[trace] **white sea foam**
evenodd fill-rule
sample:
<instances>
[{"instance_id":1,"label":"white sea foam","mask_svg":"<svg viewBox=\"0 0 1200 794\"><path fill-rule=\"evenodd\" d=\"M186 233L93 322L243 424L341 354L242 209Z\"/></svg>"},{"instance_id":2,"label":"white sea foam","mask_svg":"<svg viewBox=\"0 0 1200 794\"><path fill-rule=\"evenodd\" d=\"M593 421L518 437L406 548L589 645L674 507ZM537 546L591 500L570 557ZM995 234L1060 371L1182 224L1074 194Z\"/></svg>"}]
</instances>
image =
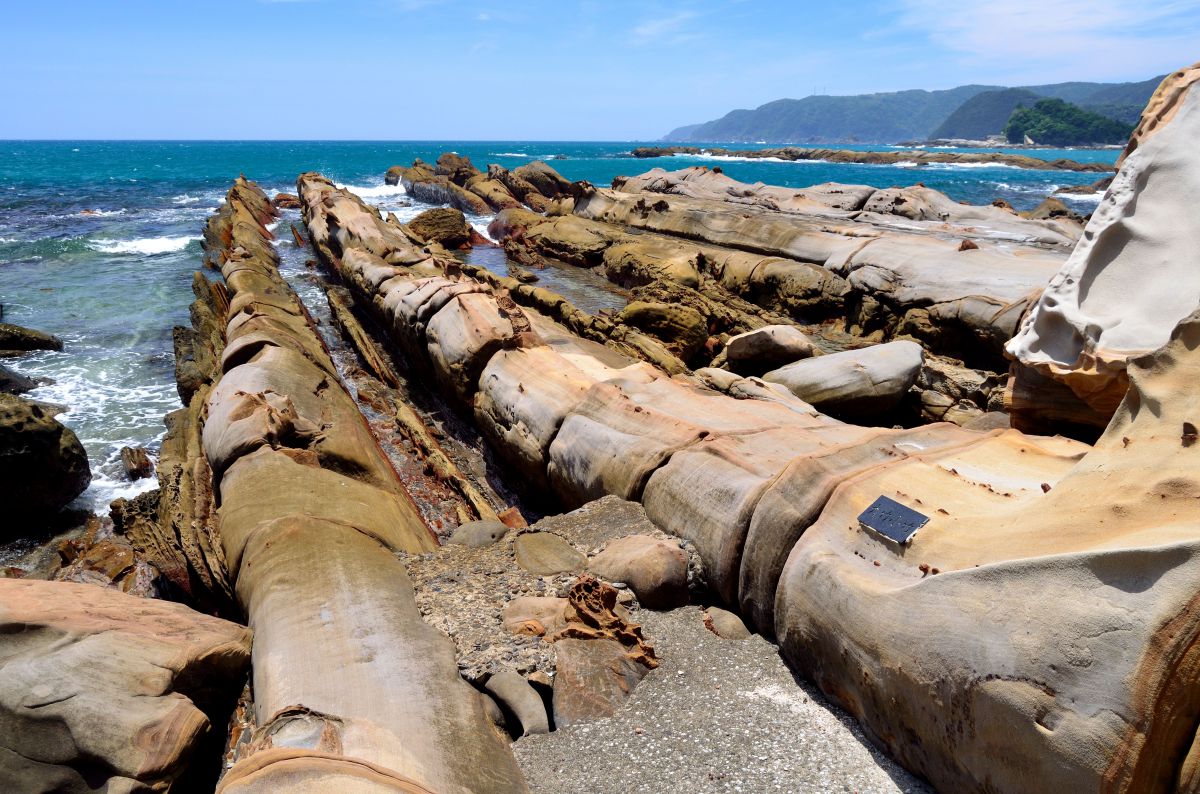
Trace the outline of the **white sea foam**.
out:
<instances>
[{"instance_id":1,"label":"white sea foam","mask_svg":"<svg viewBox=\"0 0 1200 794\"><path fill-rule=\"evenodd\" d=\"M1069 201L1075 201L1089 203L1097 203L1102 200L1105 193L1103 190L1088 194L1069 194L1071 193L1058 194L1058 198Z\"/></svg>"},{"instance_id":2,"label":"white sea foam","mask_svg":"<svg viewBox=\"0 0 1200 794\"><path fill-rule=\"evenodd\" d=\"M173 198L173 203L184 205L197 203L201 201L200 196L193 196L187 193L178 195Z\"/></svg>"},{"instance_id":3,"label":"white sea foam","mask_svg":"<svg viewBox=\"0 0 1200 794\"><path fill-rule=\"evenodd\" d=\"M402 185L386 185L360 186L344 184L336 184L336 188L347 190L366 200L397 196L404 196L406 192Z\"/></svg>"},{"instance_id":4,"label":"white sea foam","mask_svg":"<svg viewBox=\"0 0 1200 794\"><path fill-rule=\"evenodd\" d=\"M993 162L955 162L953 163L931 163L927 165L928 168L939 169L969 169L990 168L1019 169L1022 167L1010 164Z\"/></svg>"},{"instance_id":5,"label":"white sea foam","mask_svg":"<svg viewBox=\"0 0 1200 794\"><path fill-rule=\"evenodd\" d=\"M893 164L891 164L895 167L902 168L916 168L921 166L921 164L917 162L913 161L900 161Z\"/></svg>"},{"instance_id":6,"label":"white sea foam","mask_svg":"<svg viewBox=\"0 0 1200 794\"><path fill-rule=\"evenodd\" d=\"M531 155L523 152L494 152L489 154L490 156L501 157L531 157Z\"/></svg>"},{"instance_id":7,"label":"white sea foam","mask_svg":"<svg viewBox=\"0 0 1200 794\"><path fill-rule=\"evenodd\" d=\"M103 210L91 209L82 211L78 214L82 216L105 217L124 215L127 211L123 208L112 210Z\"/></svg>"},{"instance_id":8,"label":"white sea foam","mask_svg":"<svg viewBox=\"0 0 1200 794\"><path fill-rule=\"evenodd\" d=\"M21 242L17 238L0 237L0 243L14 243Z\"/></svg>"},{"instance_id":9,"label":"white sea foam","mask_svg":"<svg viewBox=\"0 0 1200 794\"><path fill-rule=\"evenodd\" d=\"M96 240L88 242L88 246L94 250L104 253L146 255L158 255L181 251L190 243L202 239L198 236L178 236L170 237L139 238L130 240Z\"/></svg>"},{"instance_id":10,"label":"white sea foam","mask_svg":"<svg viewBox=\"0 0 1200 794\"><path fill-rule=\"evenodd\" d=\"M733 155L717 155L704 152L695 154L694 153L673 153L673 157L697 159L727 162L764 162L787 163L807 163L826 162L822 160L791 160L773 156L765 157L753 157Z\"/></svg>"}]
</instances>

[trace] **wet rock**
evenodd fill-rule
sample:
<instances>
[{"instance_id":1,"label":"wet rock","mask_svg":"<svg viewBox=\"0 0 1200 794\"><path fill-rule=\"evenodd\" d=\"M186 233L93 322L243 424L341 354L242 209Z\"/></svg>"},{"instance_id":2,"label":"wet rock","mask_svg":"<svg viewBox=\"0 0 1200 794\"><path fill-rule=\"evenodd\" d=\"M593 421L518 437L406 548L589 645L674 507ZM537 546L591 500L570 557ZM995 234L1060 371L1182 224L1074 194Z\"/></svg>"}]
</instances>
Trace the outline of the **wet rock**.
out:
<instances>
[{"instance_id":1,"label":"wet rock","mask_svg":"<svg viewBox=\"0 0 1200 794\"><path fill-rule=\"evenodd\" d=\"M610 716L616 711L649 670L628 656L625 648L618 641L603 639L562 639L555 643L557 665L553 688L553 708L555 725L560 728L578 723L592 721Z\"/></svg>"},{"instance_id":2,"label":"wet rock","mask_svg":"<svg viewBox=\"0 0 1200 794\"><path fill-rule=\"evenodd\" d=\"M436 242L450 249L457 248L471 241L471 229L463 213L459 210L451 208L432 208L421 213L408 223L409 228L417 235L428 242Z\"/></svg>"},{"instance_id":3,"label":"wet rock","mask_svg":"<svg viewBox=\"0 0 1200 794\"><path fill-rule=\"evenodd\" d=\"M280 192L272 200L272 205L277 209L300 209L302 205L298 196L294 194Z\"/></svg>"},{"instance_id":4,"label":"wet rock","mask_svg":"<svg viewBox=\"0 0 1200 794\"><path fill-rule=\"evenodd\" d=\"M799 360L812 357L817 351L810 339L802 332L793 326L781 325L771 325L731 337L724 347L729 370L742 375L759 375Z\"/></svg>"},{"instance_id":5,"label":"wet rock","mask_svg":"<svg viewBox=\"0 0 1200 794\"><path fill-rule=\"evenodd\" d=\"M128 479L135 480L150 477L153 473L153 466L147 451L144 447L127 447L121 447L120 455L125 473Z\"/></svg>"},{"instance_id":6,"label":"wet rock","mask_svg":"<svg viewBox=\"0 0 1200 794\"><path fill-rule=\"evenodd\" d=\"M461 525L452 533L448 543L462 545L472 548L479 548L494 544L510 531L509 527L499 520L481 520L466 523Z\"/></svg>"},{"instance_id":7,"label":"wet rock","mask_svg":"<svg viewBox=\"0 0 1200 794\"><path fill-rule=\"evenodd\" d=\"M751 633L739 616L729 611L716 607L709 607L703 611L705 627L723 639L740 640L750 637Z\"/></svg>"},{"instance_id":8,"label":"wet rock","mask_svg":"<svg viewBox=\"0 0 1200 794\"><path fill-rule=\"evenodd\" d=\"M587 557L557 535L545 532L530 532L519 535L514 545L517 564L524 569L536 574L554 574L562 572L583 570L587 561Z\"/></svg>"},{"instance_id":9,"label":"wet rock","mask_svg":"<svg viewBox=\"0 0 1200 794\"><path fill-rule=\"evenodd\" d=\"M177 780L187 780L201 790L215 787L226 721L240 690L250 661L250 630L232 623L203 615L175 603L135 598L112 589L74 583L0 579L0 635L8 638L0 647L0 788L9 791L57 791L66 792L166 790Z\"/></svg>"},{"instance_id":10,"label":"wet rock","mask_svg":"<svg viewBox=\"0 0 1200 794\"><path fill-rule=\"evenodd\" d=\"M623 582L632 589L642 606L653 609L671 609L686 604L689 600L687 576L688 572L688 559L678 543L642 535L632 535L611 542L587 564L590 571L611 582Z\"/></svg>"},{"instance_id":11,"label":"wet rock","mask_svg":"<svg viewBox=\"0 0 1200 794\"><path fill-rule=\"evenodd\" d=\"M37 517L56 512L84 491L92 479L86 453L74 432L57 421L46 405L11 395L0 394L0 489L10 516ZM18 531L20 527L9 523L0 535Z\"/></svg>"},{"instance_id":12,"label":"wet rock","mask_svg":"<svg viewBox=\"0 0 1200 794\"><path fill-rule=\"evenodd\" d=\"M784 385L797 396L820 410L832 412L839 416L866 419L876 418L895 406L915 382L923 364L924 354L920 345L905 340L802 360L767 373L763 380Z\"/></svg>"},{"instance_id":13,"label":"wet rock","mask_svg":"<svg viewBox=\"0 0 1200 794\"><path fill-rule=\"evenodd\" d=\"M549 723L547 711L541 697L522 676L510 670L505 670L490 677L485 685L486 690L514 715L519 724L522 736L550 733Z\"/></svg>"},{"instance_id":14,"label":"wet rock","mask_svg":"<svg viewBox=\"0 0 1200 794\"><path fill-rule=\"evenodd\" d=\"M36 388L38 384L32 379L27 377L0 364L0 393L4 393L16 395L24 393Z\"/></svg>"},{"instance_id":15,"label":"wet rock","mask_svg":"<svg viewBox=\"0 0 1200 794\"><path fill-rule=\"evenodd\" d=\"M0 355L39 350L54 350L58 351L63 349L63 343L61 339L50 334L8 323L0 322Z\"/></svg>"}]
</instances>

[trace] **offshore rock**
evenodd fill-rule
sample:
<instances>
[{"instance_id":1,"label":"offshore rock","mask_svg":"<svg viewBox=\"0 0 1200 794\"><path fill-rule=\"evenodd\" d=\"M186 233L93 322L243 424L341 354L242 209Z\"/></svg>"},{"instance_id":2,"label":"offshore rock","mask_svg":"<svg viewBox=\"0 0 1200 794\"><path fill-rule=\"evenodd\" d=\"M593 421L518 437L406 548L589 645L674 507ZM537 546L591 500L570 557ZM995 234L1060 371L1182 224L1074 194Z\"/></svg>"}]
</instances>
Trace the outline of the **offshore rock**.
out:
<instances>
[{"instance_id":1,"label":"offshore rock","mask_svg":"<svg viewBox=\"0 0 1200 794\"><path fill-rule=\"evenodd\" d=\"M1200 225L1183 209L1200 188L1200 161L1193 144L1200 132L1200 64L1168 76L1152 97L1120 163L1119 170L1087 226L1086 233L1006 347L1017 363L1009 404L1018 426L1036 425L1046 403L1065 407L1062 399L1040 396L1043 391L1029 370L1064 386L1085 405L1067 416L1080 424L1104 425L1127 390L1126 363L1165 344L1176 325L1200 305L1200 278L1191 264L1200 245Z\"/></svg>"},{"instance_id":2,"label":"offshore rock","mask_svg":"<svg viewBox=\"0 0 1200 794\"><path fill-rule=\"evenodd\" d=\"M37 387L38 383L31 379L0 364L0 393L13 394L13 395L25 393Z\"/></svg>"},{"instance_id":3,"label":"offshore rock","mask_svg":"<svg viewBox=\"0 0 1200 794\"><path fill-rule=\"evenodd\" d=\"M0 394L0 492L11 517L38 518L57 512L85 490L91 481L91 476L87 454L74 432L57 421L51 408L41 403L6 394ZM9 523L4 534L19 532L20 526Z\"/></svg>"},{"instance_id":4,"label":"offshore rock","mask_svg":"<svg viewBox=\"0 0 1200 794\"><path fill-rule=\"evenodd\" d=\"M43 332L8 323L0 322L0 355L11 355L34 350L53 350L58 351L63 349L62 340L56 336Z\"/></svg>"},{"instance_id":5,"label":"offshore rock","mask_svg":"<svg viewBox=\"0 0 1200 794\"><path fill-rule=\"evenodd\" d=\"M570 195L572 183L543 161L534 160L513 170L514 176L532 185L541 195L552 199Z\"/></svg>"},{"instance_id":6,"label":"offshore rock","mask_svg":"<svg viewBox=\"0 0 1200 794\"><path fill-rule=\"evenodd\" d=\"M469 243L471 239L471 228L462 212L451 208L434 208L424 211L408 223L408 227L417 235L427 242L436 242L450 249L457 248Z\"/></svg>"},{"instance_id":7,"label":"offshore rock","mask_svg":"<svg viewBox=\"0 0 1200 794\"><path fill-rule=\"evenodd\" d=\"M243 683L250 656L250 631L240 626L191 611L180 604L138 598L95 585L0 579L0 690L0 787L7 791L52 791L69 792L166 790L176 783L199 789L215 786L226 721Z\"/></svg>"}]
</instances>

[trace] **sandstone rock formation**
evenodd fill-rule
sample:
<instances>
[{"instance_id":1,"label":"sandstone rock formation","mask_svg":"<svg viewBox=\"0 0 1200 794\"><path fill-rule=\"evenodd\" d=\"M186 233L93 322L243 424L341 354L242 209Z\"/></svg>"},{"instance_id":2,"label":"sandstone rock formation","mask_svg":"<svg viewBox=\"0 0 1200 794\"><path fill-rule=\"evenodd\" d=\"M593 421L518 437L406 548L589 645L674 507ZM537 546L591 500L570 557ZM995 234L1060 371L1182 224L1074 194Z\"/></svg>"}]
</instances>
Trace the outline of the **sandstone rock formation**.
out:
<instances>
[{"instance_id":1,"label":"sandstone rock formation","mask_svg":"<svg viewBox=\"0 0 1200 794\"><path fill-rule=\"evenodd\" d=\"M764 381L782 384L798 397L818 409L845 418L852 418L868 422L885 414L898 403L915 383L924 362L924 353L920 346L910 341L893 341L885 344L800 360L765 374Z\"/></svg>"},{"instance_id":2,"label":"sandstone rock formation","mask_svg":"<svg viewBox=\"0 0 1200 794\"><path fill-rule=\"evenodd\" d=\"M250 655L250 632L241 626L191 611L182 605L138 598L95 585L0 579L0 700L0 788L6 791L164 791L174 788L200 791L215 784L228 716L242 686Z\"/></svg>"},{"instance_id":3,"label":"sandstone rock formation","mask_svg":"<svg viewBox=\"0 0 1200 794\"><path fill-rule=\"evenodd\" d=\"M57 337L47 333L8 323L0 322L0 356L13 355L35 350L63 350L62 340Z\"/></svg>"},{"instance_id":4,"label":"sandstone rock formation","mask_svg":"<svg viewBox=\"0 0 1200 794\"><path fill-rule=\"evenodd\" d=\"M486 718L478 694L459 678L449 640L421 620L405 571L394 551L428 551L436 543L361 417L300 302L277 272L277 258L263 223L269 207L259 188L240 179L206 232L206 253L219 264L231 294L220 375L208 396L201 445L217 486L221 543L237 596L256 632L253 654L255 732L222 783L224 793L278 789L328 790L387 785L394 788L451 792L525 790L512 756ZM362 263L385 278L397 269L390 262L420 259L404 228L381 221L376 213L361 225L309 226L313 239L354 239L362 245Z\"/></svg>"},{"instance_id":5,"label":"sandstone rock formation","mask_svg":"<svg viewBox=\"0 0 1200 794\"><path fill-rule=\"evenodd\" d=\"M1200 68L1200 64L1168 76L1151 99L1120 163L1119 170L1087 226L1086 233L1023 322L1020 331L1006 347L1018 363L1009 400L1016 421L1039 427L1048 420L1069 419L1081 424L1105 425L1125 394L1127 361L1160 348L1180 321L1200 306L1200 281L1192 264L1200 239L1200 226L1185 218L1189 197L1200 189L1200 163L1190 148L1200 131Z\"/></svg>"}]
</instances>

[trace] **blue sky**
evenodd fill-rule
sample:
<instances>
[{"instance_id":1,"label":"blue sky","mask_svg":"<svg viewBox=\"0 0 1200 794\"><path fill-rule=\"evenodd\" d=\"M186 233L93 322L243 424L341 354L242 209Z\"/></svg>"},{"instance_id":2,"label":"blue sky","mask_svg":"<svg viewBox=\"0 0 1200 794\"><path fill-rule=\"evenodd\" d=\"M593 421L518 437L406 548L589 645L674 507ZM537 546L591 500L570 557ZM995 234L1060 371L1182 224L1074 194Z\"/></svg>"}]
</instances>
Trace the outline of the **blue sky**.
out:
<instances>
[{"instance_id":1,"label":"blue sky","mask_svg":"<svg viewBox=\"0 0 1200 794\"><path fill-rule=\"evenodd\" d=\"M968 83L1015 85L1077 80L1138 81L1200 60L1200 0L1137 3L1130 0L895 0L886 3L717 0L686 2L493 2L466 0L60 0L5 3L0 60L0 138L275 138L628 140L657 138L676 126L715 118L736 107L753 107L780 97L948 87Z\"/></svg>"}]
</instances>

